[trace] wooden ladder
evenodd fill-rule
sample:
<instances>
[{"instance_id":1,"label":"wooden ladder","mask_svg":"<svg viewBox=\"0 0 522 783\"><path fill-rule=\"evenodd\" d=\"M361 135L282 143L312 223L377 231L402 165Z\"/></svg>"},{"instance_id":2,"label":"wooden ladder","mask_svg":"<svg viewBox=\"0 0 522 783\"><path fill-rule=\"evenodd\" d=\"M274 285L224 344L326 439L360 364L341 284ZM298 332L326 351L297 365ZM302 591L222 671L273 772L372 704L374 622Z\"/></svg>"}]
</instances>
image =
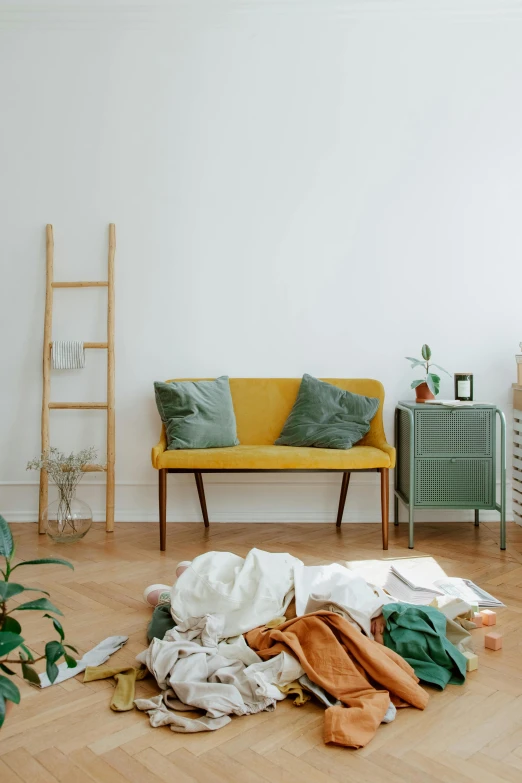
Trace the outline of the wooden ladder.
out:
<instances>
[{"instance_id":1,"label":"wooden ladder","mask_svg":"<svg viewBox=\"0 0 522 783\"><path fill-rule=\"evenodd\" d=\"M55 282L53 278L54 248L53 228L49 223L46 227L46 292L43 349L43 389L41 431L42 453L47 452L50 446L49 412L52 408L58 410L71 409L85 410L96 409L103 409L107 411L107 459L106 466L88 465L84 467L85 472L102 471L107 472L106 485L106 532L112 532L114 527L115 465L115 381L114 358L114 264L116 244L115 225L111 223L109 227L108 272L107 281L87 281ZM53 288L87 288L90 287L108 287L107 328L107 342L83 342L84 349L107 349L107 402L50 402L51 380L53 295ZM48 496L48 474L43 469L40 474L39 513L39 534L45 533L47 518Z\"/></svg>"}]
</instances>

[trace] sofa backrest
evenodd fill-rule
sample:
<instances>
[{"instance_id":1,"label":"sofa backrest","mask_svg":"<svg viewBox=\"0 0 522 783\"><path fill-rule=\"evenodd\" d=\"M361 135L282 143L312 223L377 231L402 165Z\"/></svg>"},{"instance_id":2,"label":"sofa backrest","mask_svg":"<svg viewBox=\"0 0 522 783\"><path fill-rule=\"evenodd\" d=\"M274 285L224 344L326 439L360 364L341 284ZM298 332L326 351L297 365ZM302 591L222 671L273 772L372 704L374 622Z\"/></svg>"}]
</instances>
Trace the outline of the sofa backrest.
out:
<instances>
[{"instance_id":1,"label":"sofa backrest","mask_svg":"<svg viewBox=\"0 0 522 783\"><path fill-rule=\"evenodd\" d=\"M301 378L229 378L237 425L237 434L241 445L273 445L279 435L296 399L301 381ZM379 381L370 379L328 379L321 379L350 392L380 399L381 404L371 424L370 430L359 445L376 445L383 440L383 417L384 387ZM176 380L201 380L199 379L172 379Z\"/></svg>"}]
</instances>

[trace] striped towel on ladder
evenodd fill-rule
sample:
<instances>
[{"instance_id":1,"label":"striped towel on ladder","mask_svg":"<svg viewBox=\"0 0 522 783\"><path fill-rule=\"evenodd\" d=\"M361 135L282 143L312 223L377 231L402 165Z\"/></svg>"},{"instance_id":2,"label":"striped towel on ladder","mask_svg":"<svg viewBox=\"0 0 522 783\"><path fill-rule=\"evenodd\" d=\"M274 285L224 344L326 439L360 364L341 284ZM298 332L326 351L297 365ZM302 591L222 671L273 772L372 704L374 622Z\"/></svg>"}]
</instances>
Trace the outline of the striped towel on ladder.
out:
<instances>
[{"instance_id":1,"label":"striped towel on ladder","mask_svg":"<svg viewBox=\"0 0 522 783\"><path fill-rule=\"evenodd\" d=\"M53 369L80 369L85 367L85 353L83 341L54 341L52 344L52 365Z\"/></svg>"}]
</instances>

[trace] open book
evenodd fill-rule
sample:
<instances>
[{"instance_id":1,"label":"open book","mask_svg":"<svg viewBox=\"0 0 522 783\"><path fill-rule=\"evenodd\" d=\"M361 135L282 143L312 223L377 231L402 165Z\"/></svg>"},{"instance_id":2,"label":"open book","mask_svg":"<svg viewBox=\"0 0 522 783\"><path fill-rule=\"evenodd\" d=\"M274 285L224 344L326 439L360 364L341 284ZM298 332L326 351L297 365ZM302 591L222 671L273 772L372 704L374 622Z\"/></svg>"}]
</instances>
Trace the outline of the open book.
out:
<instances>
[{"instance_id":1,"label":"open book","mask_svg":"<svg viewBox=\"0 0 522 783\"><path fill-rule=\"evenodd\" d=\"M434 399L432 400L425 400L425 404L430 405L439 405L449 407L471 407L483 405L490 405L490 403L477 401L467 401L444 399Z\"/></svg>"},{"instance_id":2,"label":"open book","mask_svg":"<svg viewBox=\"0 0 522 783\"><path fill-rule=\"evenodd\" d=\"M429 605L437 597L448 595L463 600L469 605L477 605L483 608L500 607L504 604L467 579L448 577L443 569L432 556L383 560L354 561L346 563L347 567L371 583L383 588L397 601L420 605Z\"/></svg>"},{"instance_id":3,"label":"open book","mask_svg":"<svg viewBox=\"0 0 522 783\"><path fill-rule=\"evenodd\" d=\"M438 596L450 596L462 600L471 605L477 605L484 608L503 607L503 603L479 587L470 580L456 577L441 576L432 581L428 579L425 584L420 584L418 578L414 573L415 569L409 569L400 565L392 564L384 586L391 595L400 601L420 605L429 605Z\"/></svg>"}]
</instances>

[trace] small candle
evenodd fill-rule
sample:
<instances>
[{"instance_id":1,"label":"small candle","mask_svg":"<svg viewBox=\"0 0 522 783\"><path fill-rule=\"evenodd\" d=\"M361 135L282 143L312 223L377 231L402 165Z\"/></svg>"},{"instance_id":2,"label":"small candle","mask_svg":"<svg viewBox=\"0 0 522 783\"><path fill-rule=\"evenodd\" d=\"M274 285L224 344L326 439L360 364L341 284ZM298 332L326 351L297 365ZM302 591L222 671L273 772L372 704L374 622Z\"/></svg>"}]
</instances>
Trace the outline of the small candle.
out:
<instances>
[{"instance_id":1,"label":"small candle","mask_svg":"<svg viewBox=\"0 0 522 783\"><path fill-rule=\"evenodd\" d=\"M455 399L462 401L473 401L473 373L455 373L454 377Z\"/></svg>"}]
</instances>

